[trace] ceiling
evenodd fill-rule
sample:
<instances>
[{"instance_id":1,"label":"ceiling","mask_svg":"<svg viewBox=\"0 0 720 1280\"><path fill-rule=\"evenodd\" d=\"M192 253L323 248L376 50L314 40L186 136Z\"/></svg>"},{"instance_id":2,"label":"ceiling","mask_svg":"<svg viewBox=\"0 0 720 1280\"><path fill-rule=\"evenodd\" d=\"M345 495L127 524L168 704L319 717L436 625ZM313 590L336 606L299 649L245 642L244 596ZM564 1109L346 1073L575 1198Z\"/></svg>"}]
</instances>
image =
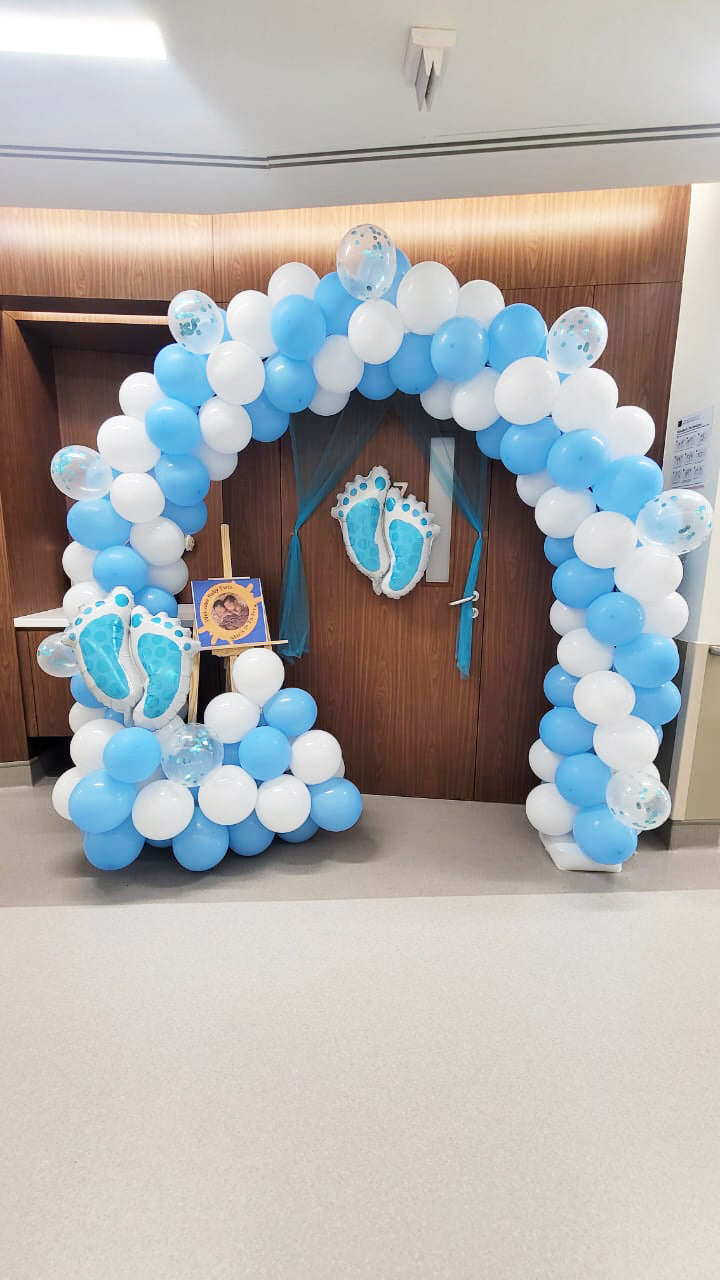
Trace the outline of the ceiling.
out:
<instances>
[{"instance_id":1,"label":"ceiling","mask_svg":"<svg viewBox=\"0 0 720 1280\"><path fill-rule=\"evenodd\" d=\"M102 15L151 16L161 28L169 55L166 63L0 53L0 202L11 205L204 212L696 181L720 180L720 6L713 0L607 0L597 5L570 0L509 0L492 4L469 0L262 0L102 0ZM420 112L401 70L410 25L457 28L457 45L430 113ZM22 0L22 10L98 14L97 0Z\"/></svg>"}]
</instances>

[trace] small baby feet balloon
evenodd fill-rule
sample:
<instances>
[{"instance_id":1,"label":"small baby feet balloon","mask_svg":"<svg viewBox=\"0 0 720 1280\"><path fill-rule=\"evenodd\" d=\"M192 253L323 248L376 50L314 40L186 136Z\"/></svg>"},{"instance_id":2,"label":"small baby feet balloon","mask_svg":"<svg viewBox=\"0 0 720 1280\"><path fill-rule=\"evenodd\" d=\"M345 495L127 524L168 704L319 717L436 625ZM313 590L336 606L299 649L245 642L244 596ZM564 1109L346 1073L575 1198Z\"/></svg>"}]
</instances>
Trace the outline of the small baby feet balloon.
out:
<instances>
[{"instance_id":1,"label":"small baby feet balloon","mask_svg":"<svg viewBox=\"0 0 720 1280\"><path fill-rule=\"evenodd\" d=\"M222 342L224 330L224 322L222 314L213 300L205 293L195 290L185 290L174 297L168 307L168 322L173 337L177 343L193 354L204 355L209 354Z\"/></svg>"},{"instance_id":2,"label":"small baby feet balloon","mask_svg":"<svg viewBox=\"0 0 720 1280\"><path fill-rule=\"evenodd\" d=\"M354 297L364 300L381 298L393 284L396 268L396 250L388 234L381 228L372 224L363 224L349 230L341 241L337 256L337 272L344 289Z\"/></svg>"},{"instance_id":3,"label":"small baby feet balloon","mask_svg":"<svg viewBox=\"0 0 720 1280\"><path fill-rule=\"evenodd\" d=\"M671 797L659 778L649 771L617 771L607 784L606 801L611 813L620 822L638 832L654 829L666 821L671 811Z\"/></svg>"},{"instance_id":4,"label":"small baby feet balloon","mask_svg":"<svg viewBox=\"0 0 720 1280\"><path fill-rule=\"evenodd\" d=\"M211 735L203 724L189 723L177 729L167 741L163 743L162 769L168 779L187 787L197 787L212 771L223 763L223 748L221 743Z\"/></svg>"},{"instance_id":5,"label":"small baby feet balloon","mask_svg":"<svg viewBox=\"0 0 720 1280\"><path fill-rule=\"evenodd\" d=\"M546 345L547 360L556 371L569 374L579 369L590 367L601 357L607 343L608 335L607 323L600 312L590 307L576 307L562 314L549 329Z\"/></svg>"},{"instance_id":6,"label":"small baby feet balloon","mask_svg":"<svg viewBox=\"0 0 720 1280\"><path fill-rule=\"evenodd\" d=\"M68 445L59 450L52 459L50 470L52 481L62 493L74 500L86 500L99 499L109 492L113 477L111 468L94 449L80 445Z\"/></svg>"},{"instance_id":7,"label":"small baby feet balloon","mask_svg":"<svg viewBox=\"0 0 720 1280\"><path fill-rule=\"evenodd\" d=\"M636 521L638 538L644 545L673 554L680 555L696 549L710 536L713 520L713 508L703 495L691 490L673 489L664 492L648 502L641 510Z\"/></svg>"}]
</instances>

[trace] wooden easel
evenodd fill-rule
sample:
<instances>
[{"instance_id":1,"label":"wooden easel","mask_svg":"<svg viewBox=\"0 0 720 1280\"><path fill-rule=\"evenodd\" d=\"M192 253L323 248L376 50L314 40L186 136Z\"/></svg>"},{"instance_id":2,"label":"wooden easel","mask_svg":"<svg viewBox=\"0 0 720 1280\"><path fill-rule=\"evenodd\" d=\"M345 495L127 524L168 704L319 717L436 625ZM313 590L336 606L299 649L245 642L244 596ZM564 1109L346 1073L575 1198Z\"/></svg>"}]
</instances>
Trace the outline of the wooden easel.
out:
<instances>
[{"instance_id":1,"label":"wooden easel","mask_svg":"<svg viewBox=\"0 0 720 1280\"><path fill-rule=\"evenodd\" d=\"M225 664L225 687L227 691L232 691L232 661L245 649L259 647L279 647L288 643L286 640L269 640L260 644L252 643L214 649L210 650L216 658L221 658ZM197 718L200 660L201 651L197 651L193 660L188 696L188 722L196 722ZM220 528L223 578L232 580L233 575L229 525L224 523ZM197 639L197 624L194 616L192 630L193 637Z\"/></svg>"}]
</instances>

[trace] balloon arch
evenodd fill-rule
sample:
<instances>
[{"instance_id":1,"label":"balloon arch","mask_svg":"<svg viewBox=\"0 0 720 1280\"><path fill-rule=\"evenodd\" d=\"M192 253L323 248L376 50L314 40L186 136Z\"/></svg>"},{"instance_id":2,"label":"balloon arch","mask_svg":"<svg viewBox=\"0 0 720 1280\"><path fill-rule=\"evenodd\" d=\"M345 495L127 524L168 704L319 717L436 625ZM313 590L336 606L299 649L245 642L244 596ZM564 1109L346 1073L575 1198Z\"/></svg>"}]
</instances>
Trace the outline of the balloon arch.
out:
<instances>
[{"instance_id":1,"label":"balloon arch","mask_svg":"<svg viewBox=\"0 0 720 1280\"><path fill-rule=\"evenodd\" d=\"M187 583L186 538L204 527L209 483L229 477L249 440L275 441L288 429L290 414L308 408L319 416L337 415L353 390L374 401L402 392L418 395L427 414L475 433L478 448L516 474L519 497L533 508L548 560L555 566L550 623L559 636L556 662L543 682L550 705L528 757L539 782L527 797L527 817L560 867L617 867L634 853L639 833L667 819L671 801L654 764L663 728L679 711L677 636L687 621L680 556L700 545L712 528L712 510L701 494L663 489L661 468L645 455L655 439L652 419L641 407L618 407L618 389L610 374L593 367L605 349L608 328L597 310L575 307L547 327L538 310L524 303L506 306L499 288L482 279L460 285L448 267L433 261L412 266L381 227L353 227L341 241L336 270L320 279L308 265L291 261L274 271L266 293L244 289L222 311L206 294L187 289L169 304L169 326L175 341L158 352L153 373L134 372L119 387L120 413L99 426L96 450L68 445L52 459L51 478L72 499L63 567L71 583L62 603L70 625L41 644L37 658L45 672L72 678L72 768L59 778L52 793L55 809L81 829L86 857L101 870L126 867L147 842L169 846L188 870L208 870L230 849L245 856L261 853L276 836L295 843L312 837L319 828L344 831L361 816L362 798L344 773L340 743L315 725L317 707L309 692L284 687L284 664L271 649L248 649L233 664L233 690L209 702L201 725L183 719L197 641L179 622L176 597Z\"/></svg>"}]
</instances>

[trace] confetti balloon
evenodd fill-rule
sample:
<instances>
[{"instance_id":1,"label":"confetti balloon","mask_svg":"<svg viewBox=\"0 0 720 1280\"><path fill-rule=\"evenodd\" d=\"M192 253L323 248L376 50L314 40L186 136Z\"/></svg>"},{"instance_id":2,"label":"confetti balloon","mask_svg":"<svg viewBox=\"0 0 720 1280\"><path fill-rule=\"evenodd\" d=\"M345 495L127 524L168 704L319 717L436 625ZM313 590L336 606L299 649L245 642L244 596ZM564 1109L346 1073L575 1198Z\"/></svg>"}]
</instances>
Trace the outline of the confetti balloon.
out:
<instances>
[{"instance_id":1,"label":"confetti balloon","mask_svg":"<svg viewBox=\"0 0 720 1280\"><path fill-rule=\"evenodd\" d=\"M662 493L645 504L638 515L636 523L638 538L644 545L673 554L680 555L696 549L708 538L712 529L713 510L710 504L702 494L691 490L673 489Z\"/></svg>"},{"instance_id":2,"label":"confetti balloon","mask_svg":"<svg viewBox=\"0 0 720 1280\"><path fill-rule=\"evenodd\" d=\"M57 677L71 677L79 671L75 658L73 649L64 643L62 639L62 633L55 633L42 640L37 650L37 663L46 674Z\"/></svg>"},{"instance_id":3,"label":"confetti balloon","mask_svg":"<svg viewBox=\"0 0 720 1280\"><path fill-rule=\"evenodd\" d=\"M68 445L59 450L52 459L50 470L52 481L63 494L75 500L88 500L101 498L109 492L113 479L111 467L100 456L96 450L80 445Z\"/></svg>"},{"instance_id":4,"label":"confetti balloon","mask_svg":"<svg viewBox=\"0 0 720 1280\"><path fill-rule=\"evenodd\" d=\"M548 333L546 345L547 360L556 371L569 374L579 369L591 366L601 357L607 343L608 335L607 323L601 313L591 307L576 307L564 313L551 327Z\"/></svg>"},{"instance_id":5,"label":"confetti balloon","mask_svg":"<svg viewBox=\"0 0 720 1280\"><path fill-rule=\"evenodd\" d=\"M606 800L611 813L618 821L638 832L654 829L666 821L671 812L671 797L659 778L645 770L636 772L620 771L614 774L607 785Z\"/></svg>"},{"instance_id":6,"label":"confetti balloon","mask_svg":"<svg viewBox=\"0 0 720 1280\"><path fill-rule=\"evenodd\" d=\"M388 234L376 225L363 224L349 230L341 241L337 256L337 274L344 288L351 296L364 300L381 298L393 284L396 268L396 250Z\"/></svg>"},{"instance_id":7,"label":"confetti balloon","mask_svg":"<svg viewBox=\"0 0 720 1280\"><path fill-rule=\"evenodd\" d=\"M223 764L223 746L202 724L191 723L183 725L167 740L163 744L162 769L168 779L183 786L190 787L198 786L211 772Z\"/></svg>"},{"instance_id":8,"label":"confetti balloon","mask_svg":"<svg viewBox=\"0 0 720 1280\"><path fill-rule=\"evenodd\" d=\"M170 330L176 342L190 352L197 355L206 355L213 351L223 340L224 320L219 308L207 294L196 290L186 290L174 296L169 305L168 318Z\"/></svg>"}]
</instances>

